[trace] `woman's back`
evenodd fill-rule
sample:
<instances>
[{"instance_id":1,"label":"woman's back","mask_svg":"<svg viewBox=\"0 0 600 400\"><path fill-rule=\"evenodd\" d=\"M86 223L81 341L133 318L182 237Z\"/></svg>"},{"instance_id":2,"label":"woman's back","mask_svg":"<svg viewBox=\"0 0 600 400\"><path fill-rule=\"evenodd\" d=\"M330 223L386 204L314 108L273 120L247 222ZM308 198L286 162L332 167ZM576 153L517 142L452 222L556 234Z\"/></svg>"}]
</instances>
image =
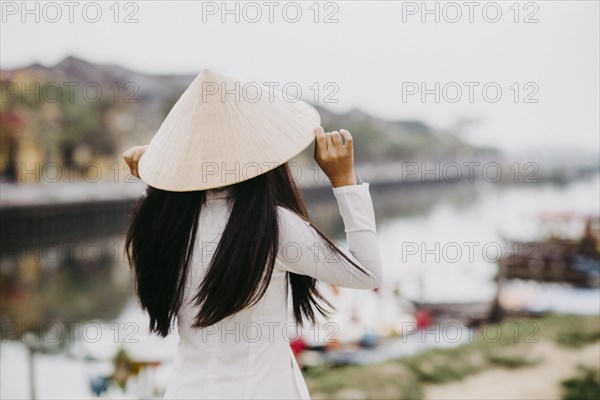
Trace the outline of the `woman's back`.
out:
<instances>
[{"instance_id":1,"label":"woman's back","mask_svg":"<svg viewBox=\"0 0 600 400\"><path fill-rule=\"evenodd\" d=\"M165 398L309 398L309 394L289 344L299 333L289 317L287 271L309 276L342 286L361 288L378 287L381 281L381 262L375 236L375 220L367 184L333 188L344 221L349 250L342 249L351 259L363 265L368 273L361 272L341 257L333 258L324 252L324 244L310 226L300 217L291 211L278 206L279 233L279 249L269 285L263 297L255 304L211 326L199 329L192 326L197 312L193 299L214 254L229 217L231 209L228 190L208 190L205 204L201 212L193 257L187 277L183 303L177 315L180 340Z\"/></svg>"}]
</instances>

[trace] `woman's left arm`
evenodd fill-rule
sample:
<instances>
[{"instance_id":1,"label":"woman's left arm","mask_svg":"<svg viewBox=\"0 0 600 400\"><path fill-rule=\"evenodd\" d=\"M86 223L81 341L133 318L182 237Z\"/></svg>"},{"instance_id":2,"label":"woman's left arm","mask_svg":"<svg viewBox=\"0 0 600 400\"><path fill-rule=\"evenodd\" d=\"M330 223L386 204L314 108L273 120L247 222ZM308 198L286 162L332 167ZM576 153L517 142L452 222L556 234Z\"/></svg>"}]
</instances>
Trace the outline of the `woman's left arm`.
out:
<instances>
[{"instance_id":1,"label":"woman's left arm","mask_svg":"<svg viewBox=\"0 0 600 400\"><path fill-rule=\"evenodd\" d=\"M276 259L277 267L286 271L309 276L342 287L362 289L372 289L380 287L382 283L382 261L377 237L374 211L369 191L369 184L365 182L361 185L351 185L332 188L343 220L347 248L338 245L339 250L365 271L363 272L340 255L330 252L324 241L309 223L292 211L279 206L280 233L279 250Z\"/></svg>"}]
</instances>

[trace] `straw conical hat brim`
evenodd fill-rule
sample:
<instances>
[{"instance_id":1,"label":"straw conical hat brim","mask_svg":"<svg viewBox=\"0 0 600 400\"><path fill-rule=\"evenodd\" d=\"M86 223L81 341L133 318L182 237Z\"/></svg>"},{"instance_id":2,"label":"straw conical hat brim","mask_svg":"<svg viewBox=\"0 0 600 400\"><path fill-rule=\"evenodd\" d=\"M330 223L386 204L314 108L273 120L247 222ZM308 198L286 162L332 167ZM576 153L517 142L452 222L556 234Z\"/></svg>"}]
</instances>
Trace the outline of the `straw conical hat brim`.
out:
<instances>
[{"instance_id":1,"label":"straw conical hat brim","mask_svg":"<svg viewBox=\"0 0 600 400\"><path fill-rule=\"evenodd\" d=\"M149 144L138 165L138 172L143 182L158 189L178 192L202 190L230 185L255 177L283 164L303 151L314 141L314 130L321 122L318 111L304 101L285 98L281 92L225 74L210 70L204 70L194 80L177 101Z\"/></svg>"}]
</instances>

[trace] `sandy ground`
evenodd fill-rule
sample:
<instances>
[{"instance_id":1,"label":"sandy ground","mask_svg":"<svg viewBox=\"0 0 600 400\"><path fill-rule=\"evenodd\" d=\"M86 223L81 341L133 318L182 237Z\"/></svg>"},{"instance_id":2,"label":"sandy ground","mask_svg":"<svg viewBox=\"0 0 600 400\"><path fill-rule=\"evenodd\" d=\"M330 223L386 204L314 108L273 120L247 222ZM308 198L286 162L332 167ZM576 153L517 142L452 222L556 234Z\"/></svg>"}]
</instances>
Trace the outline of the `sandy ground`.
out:
<instances>
[{"instance_id":1,"label":"sandy ground","mask_svg":"<svg viewBox=\"0 0 600 400\"><path fill-rule=\"evenodd\" d=\"M425 389L425 398L433 400L470 399L561 399L560 381L576 374L577 365L583 365L600 368L600 344L596 343L584 347L580 349L572 349L561 347L551 342L541 341L529 347L527 357L541 360L537 365L512 370L497 368L485 371L479 374L470 376L461 381L439 385L428 385Z\"/></svg>"}]
</instances>

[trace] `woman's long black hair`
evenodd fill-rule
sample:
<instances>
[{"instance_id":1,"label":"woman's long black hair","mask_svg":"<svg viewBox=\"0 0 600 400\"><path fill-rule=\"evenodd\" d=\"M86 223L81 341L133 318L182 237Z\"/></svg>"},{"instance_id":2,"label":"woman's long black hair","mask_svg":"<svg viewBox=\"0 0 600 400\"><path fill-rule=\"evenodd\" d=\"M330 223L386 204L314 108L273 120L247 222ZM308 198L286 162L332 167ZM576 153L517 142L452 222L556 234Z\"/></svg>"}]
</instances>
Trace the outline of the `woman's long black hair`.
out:
<instances>
[{"instance_id":1,"label":"woman's long black hair","mask_svg":"<svg viewBox=\"0 0 600 400\"><path fill-rule=\"evenodd\" d=\"M194 300L198 310L194 325L199 328L209 326L256 303L266 292L271 278L279 245L279 230L276 206L281 206L293 211L310 223L304 201L286 163L268 172L231 186L232 204L230 216L212 259L211 264L196 292ZM150 331L166 337L183 301L187 274L189 270L197 234L200 213L205 201L205 191L173 192L148 187L147 193L139 200L127 233L125 247L130 266L136 274L136 291L142 307L150 315ZM319 301L334 309L316 287L316 280L310 276L288 273L287 277L292 289L293 309L296 322L302 327L304 317L313 324L316 320L314 309L324 316L331 312L321 305ZM342 256L360 270L366 272L362 267L351 260L328 238L317 228L311 224L330 250Z\"/></svg>"}]
</instances>

